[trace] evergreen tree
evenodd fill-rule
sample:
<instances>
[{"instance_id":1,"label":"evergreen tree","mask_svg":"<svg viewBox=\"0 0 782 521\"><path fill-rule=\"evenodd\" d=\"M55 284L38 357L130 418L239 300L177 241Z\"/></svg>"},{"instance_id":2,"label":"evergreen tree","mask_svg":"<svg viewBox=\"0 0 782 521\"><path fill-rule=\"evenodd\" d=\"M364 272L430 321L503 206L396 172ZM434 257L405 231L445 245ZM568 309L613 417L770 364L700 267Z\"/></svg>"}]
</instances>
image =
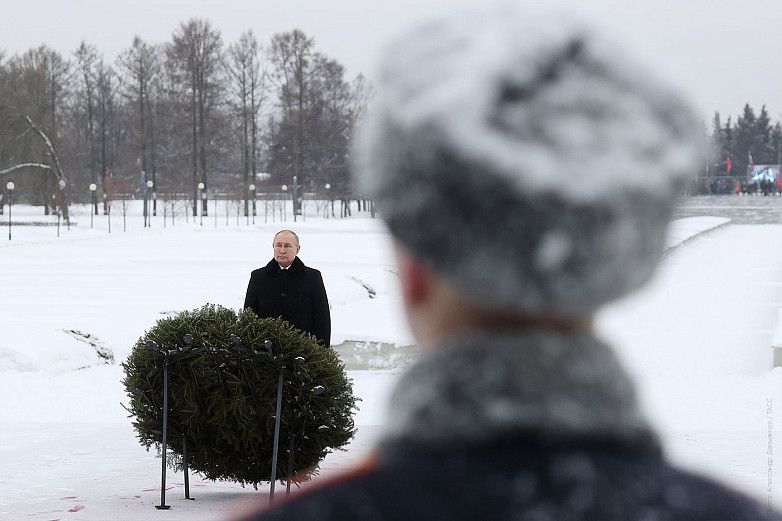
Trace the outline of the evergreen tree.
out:
<instances>
[{"instance_id":1,"label":"evergreen tree","mask_svg":"<svg viewBox=\"0 0 782 521\"><path fill-rule=\"evenodd\" d=\"M756 122L757 118L754 111L748 102L744 107L742 115L738 119L734 131L732 143L732 149L734 153L733 162L733 168L737 177L742 178L746 176L748 169L750 154L754 152L753 147L755 140ZM756 161L752 155L753 163Z\"/></svg>"},{"instance_id":2,"label":"evergreen tree","mask_svg":"<svg viewBox=\"0 0 782 521\"><path fill-rule=\"evenodd\" d=\"M774 164L782 164L782 126L778 121L774 126L771 133L771 137L770 144L774 152Z\"/></svg>"},{"instance_id":3,"label":"evergreen tree","mask_svg":"<svg viewBox=\"0 0 782 521\"><path fill-rule=\"evenodd\" d=\"M775 151L771 145L771 122L765 105L763 105L761 111L756 120L753 136L752 149L752 155L755 164L771 164L775 162Z\"/></svg>"},{"instance_id":4,"label":"evergreen tree","mask_svg":"<svg viewBox=\"0 0 782 521\"><path fill-rule=\"evenodd\" d=\"M725 172L725 157L723 153L723 147L724 135L719 112L715 111L712 122L712 130L710 135L707 139L709 168L708 175L723 175Z\"/></svg>"},{"instance_id":5,"label":"evergreen tree","mask_svg":"<svg viewBox=\"0 0 782 521\"><path fill-rule=\"evenodd\" d=\"M733 160L735 156L734 145L734 130L731 116L729 116L722 131L722 153L725 159L725 172L732 176L736 175L735 165L733 165Z\"/></svg>"}]
</instances>

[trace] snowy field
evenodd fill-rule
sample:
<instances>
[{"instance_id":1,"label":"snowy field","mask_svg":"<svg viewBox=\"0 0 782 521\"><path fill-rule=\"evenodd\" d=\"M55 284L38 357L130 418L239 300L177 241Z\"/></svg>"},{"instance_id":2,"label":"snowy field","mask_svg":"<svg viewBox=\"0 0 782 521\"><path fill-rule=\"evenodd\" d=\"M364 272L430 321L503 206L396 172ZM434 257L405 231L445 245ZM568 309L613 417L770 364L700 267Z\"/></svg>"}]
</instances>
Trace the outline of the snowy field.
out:
<instances>
[{"instance_id":1,"label":"snowy field","mask_svg":"<svg viewBox=\"0 0 782 521\"><path fill-rule=\"evenodd\" d=\"M0 217L0 519L70 520L224 519L242 502L266 502L266 492L191 477L191 493L197 501L183 501L183 475L169 472L168 502L173 508L165 513L152 507L159 502L160 459L138 445L125 410L120 363L143 332L165 315L211 303L240 308L251 270L270 260L272 234L282 227L292 227L302 236L301 260L322 271L332 307L333 341L346 361L361 408L356 417L358 433L347 452L332 453L323 464L321 476L329 476L360 461L382 429L385 396L409 354L412 342L401 314L388 237L380 223L362 212L348 219L323 219L309 214L305 222L264 222L263 214L252 224L210 216L203 224L178 218L173 228L155 216L149 229L143 227L138 205L128 211L127 232L122 231L122 215L115 213L109 235L105 216L96 216L92 230L86 208L73 208L78 224L57 237L55 226L13 226L13 240L7 240L7 214ZM680 464L723 479L763 501L782 498L782 463L774 460L782 433L782 369L773 369L770 343L782 303L782 224L735 225L724 218L696 217L672 223L668 254L657 278L642 292L605 310L597 320L600 334L614 344L638 382L644 406L659 429L670 457ZM53 221L32 208L14 205L14 221ZM97 352L114 355L110 364Z\"/></svg>"}]
</instances>

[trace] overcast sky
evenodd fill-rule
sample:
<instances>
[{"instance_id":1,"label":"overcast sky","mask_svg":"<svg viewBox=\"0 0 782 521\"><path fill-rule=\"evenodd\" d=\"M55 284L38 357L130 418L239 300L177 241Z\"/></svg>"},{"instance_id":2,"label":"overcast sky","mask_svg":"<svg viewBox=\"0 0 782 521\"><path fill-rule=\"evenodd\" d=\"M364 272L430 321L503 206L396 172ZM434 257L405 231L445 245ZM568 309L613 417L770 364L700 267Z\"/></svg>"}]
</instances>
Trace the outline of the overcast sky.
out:
<instances>
[{"instance_id":1,"label":"overcast sky","mask_svg":"<svg viewBox=\"0 0 782 521\"><path fill-rule=\"evenodd\" d=\"M138 0L123 2L112 0L2 0L0 7L0 48L12 54L45 43L65 53L70 53L82 39L94 44L111 60L130 43L136 33L149 42L167 42L179 22L195 16L208 18L221 32L225 43L232 43L243 30L253 29L260 40L266 43L272 34L298 27L314 38L318 49L344 64L352 76L361 71L372 77L372 65L384 42L410 23L458 4L468 4L466 0ZM714 110L736 116L747 101L757 108L766 103L773 120L782 116L782 0L583 0L579 9L595 22L609 27L614 35L682 86L709 120Z\"/></svg>"}]
</instances>

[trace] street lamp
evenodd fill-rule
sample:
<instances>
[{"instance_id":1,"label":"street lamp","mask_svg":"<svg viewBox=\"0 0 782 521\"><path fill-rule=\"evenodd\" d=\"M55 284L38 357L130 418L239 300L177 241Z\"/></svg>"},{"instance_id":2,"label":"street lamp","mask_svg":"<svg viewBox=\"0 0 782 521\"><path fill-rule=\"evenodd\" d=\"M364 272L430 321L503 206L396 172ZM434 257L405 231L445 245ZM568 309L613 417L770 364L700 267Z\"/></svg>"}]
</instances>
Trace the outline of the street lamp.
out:
<instances>
[{"instance_id":1,"label":"street lamp","mask_svg":"<svg viewBox=\"0 0 782 521\"><path fill-rule=\"evenodd\" d=\"M327 194L327 201L330 203L331 207L332 217L333 215L333 202L331 199L331 184L326 182L325 187ZM328 219L329 209L328 205L327 203L326 212L326 216Z\"/></svg>"},{"instance_id":2,"label":"street lamp","mask_svg":"<svg viewBox=\"0 0 782 521\"><path fill-rule=\"evenodd\" d=\"M151 218L150 213L148 208L148 204L150 197L150 191L154 185L153 181L149 180L146 183L145 202L144 206L146 211L145 212L145 226L151 226Z\"/></svg>"},{"instance_id":3,"label":"street lamp","mask_svg":"<svg viewBox=\"0 0 782 521\"><path fill-rule=\"evenodd\" d=\"M203 182L199 182L197 186L199 193L199 198L205 201L206 195L203 191L205 187L205 185ZM203 226L203 205L201 208L200 225ZM198 205L197 201L195 205Z\"/></svg>"},{"instance_id":4,"label":"street lamp","mask_svg":"<svg viewBox=\"0 0 782 521\"><path fill-rule=\"evenodd\" d=\"M250 183L249 188L252 193L252 222L253 226L255 224L256 206L256 186L255 184L251 184Z\"/></svg>"},{"instance_id":5,"label":"street lamp","mask_svg":"<svg viewBox=\"0 0 782 521\"><path fill-rule=\"evenodd\" d=\"M96 206L97 204L95 200L95 193L97 189L97 185L94 183L89 184L89 189L91 193L91 199L94 205ZM93 213L93 208L90 208L91 222L91 230L93 227L94 218Z\"/></svg>"},{"instance_id":6,"label":"street lamp","mask_svg":"<svg viewBox=\"0 0 782 521\"><path fill-rule=\"evenodd\" d=\"M8 237L11 241L12 235L11 227L12 225L11 217L12 219L12 195L15 185L12 181L9 181L6 186L8 191L9 203L9 217L8 219L9 233Z\"/></svg>"},{"instance_id":7,"label":"street lamp","mask_svg":"<svg viewBox=\"0 0 782 521\"><path fill-rule=\"evenodd\" d=\"M60 202L59 206L61 211L63 211L64 194L64 190L66 186L66 180L61 178L58 182L58 184L60 191ZM63 217L65 220L68 231L70 226L70 221L67 215L67 204L66 202L65 212L63 213Z\"/></svg>"}]
</instances>

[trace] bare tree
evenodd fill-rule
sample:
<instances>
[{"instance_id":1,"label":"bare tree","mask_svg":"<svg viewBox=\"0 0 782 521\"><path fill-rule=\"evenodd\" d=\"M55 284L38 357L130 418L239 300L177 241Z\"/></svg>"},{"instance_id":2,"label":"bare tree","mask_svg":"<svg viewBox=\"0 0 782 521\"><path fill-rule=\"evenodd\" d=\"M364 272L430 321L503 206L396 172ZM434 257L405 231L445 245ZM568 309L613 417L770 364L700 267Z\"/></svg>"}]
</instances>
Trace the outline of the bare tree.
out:
<instances>
[{"instance_id":1,"label":"bare tree","mask_svg":"<svg viewBox=\"0 0 782 521\"><path fill-rule=\"evenodd\" d=\"M91 183L99 184L97 158L95 140L95 120L96 116L95 105L95 89L96 77L95 66L99 59L97 48L93 45L89 45L83 40L74 53L81 83L80 88L76 94L76 103L84 112L86 126L85 131L87 146L87 162ZM97 216L98 210L97 199L93 191L92 198L93 211Z\"/></svg>"},{"instance_id":2,"label":"bare tree","mask_svg":"<svg viewBox=\"0 0 782 521\"><path fill-rule=\"evenodd\" d=\"M99 161L102 191L104 204L103 205L104 215L108 212L109 179L113 160L109 139L115 122L115 101L118 84L117 78L113 69L101 60L96 66L96 117L98 128Z\"/></svg>"},{"instance_id":3,"label":"bare tree","mask_svg":"<svg viewBox=\"0 0 782 521\"><path fill-rule=\"evenodd\" d=\"M126 79L124 95L136 106L136 134L138 146L138 159L142 181L145 186L150 177L150 155L149 146L154 126L151 120L150 94L151 88L160 70L158 49L144 42L139 36L134 36L131 47L120 54L118 60L125 72ZM153 188L157 188L157 172L153 169L151 173ZM144 215L148 212L146 197L144 203Z\"/></svg>"},{"instance_id":4,"label":"bare tree","mask_svg":"<svg viewBox=\"0 0 782 521\"><path fill-rule=\"evenodd\" d=\"M209 125L211 113L218 103L222 45L222 41L219 31L213 29L208 21L201 19L192 19L181 24L174 33L172 43L167 46L167 58L172 64L171 70L176 74L178 80L189 92L191 101L189 109L191 115L193 191L194 196L193 215L197 214L198 182L204 183L204 196L208 188L207 157L212 135ZM208 208L206 197L202 197L202 213L207 216Z\"/></svg>"},{"instance_id":5,"label":"bare tree","mask_svg":"<svg viewBox=\"0 0 782 521\"><path fill-rule=\"evenodd\" d=\"M346 174L347 146L357 116L371 90L361 77L350 83L341 64L317 51L313 40L298 29L276 35L263 46L251 31L245 32L224 54L221 36L206 20L192 19L179 24L168 43L157 46L136 37L113 65L103 61L99 49L82 41L69 60L45 45L14 56L0 52L0 178L17 181L16 194L24 200L44 206L45 213L54 208L52 194L67 195L85 201L89 197L88 184L94 182L109 194L116 191L109 184L139 187L151 180L156 193L189 193L185 198L197 215L199 199L204 213L210 209L197 187L202 182L212 195L213 189L242 194L246 216L250 211L248 187L258 181L255 175L262 170L272 172L274 180L290 185L295 178L307 190L320 189L330 182L332 194L351 193ZM57 186L68 172L67 193ZM156 213L156 201L153 197L151 213Z\"/></svg>"},{"instance_id":6,"label":"bare tree","mask_svg":"<svg viewBox=\"0 0 782 521\"><path fill-rule=\"evenodd\" d=\"M43 170L45 172L50 172L54 174L54 179L58 181L65 181L65 177L53 145L48 135L37 125L33 121L28 115L22 116L29 126L31 130L35 132L45 145L48 152L48 156L53 163L53 167L43 163L21 163L0 171L0 177L10 174L18 170L26 170L30 168ZM65 214L66 221L68 219L67 208ZM48 206L48 202L45 204Z\"/></svg>"},{"instance_id":7,"label":"bare tree","mask_svg":"<svg viewBox=\"0 0 782 521\"><path fill-rule=\"evenodd\" d=\"M8 144L10 140L9 131L10 127L9 122L11 117L10 108L4 101L4 97L9 90L9 86L8 75L5 61L6 59L6 53L0 48L0 165L6 165L10 151ZM4 205L2 192L2 188L0 185L0 215L2 215L4 210ZM6 173L0 167L0 179Z\"/></svg>"},{"instance_id":8,"label":"bare tree","mask_svg":"<svg viewBox=\"0 0 782 521\"><path fill-rule=\"evenodd\" d=\"M371 86L363 76L357 77L352 83L346 80L344 67L336 61L316 51L312 40L298 30L273 36L271 46L271 59L273 66L273 79L278 90L279 110L270 127L270 139L274 144L271 163L274 170L287 183L294 176L309 189L321 191L327 182L342 200L353 194L348 179L348 147L357 119L364 109L371 94Z\"/></svg>"},{"instance_id":9,"label":"bare tree","mask_svg":"<svg viewBox=\"0 0 782 521\"><path fill-rule=\"evenodd\" d=\"M311 90L311 114L310 118L312 149L310 170L313 177L322 182L325 173L344 167L353 121L351 111L351 88L344 78L344 67L337 62L322 55L316 55L317 73L313 78ZM334 174L327 176L334 181Z\"/></svg>"},{"instance_id":10,"label":"bare tree","mask_svg":"<svg viewBox=\"0 0 782 521\"><path fill-rule=\"evenodd\" d=\"M277 161L288 166L288 172L284 173L287 182L292 182L295 175L299 183L304 183L306 176L304 169L307 143L307 108L313 72L314 41L298 28L288 32L275 34L270 42L270 58L273 66L272 75L277 91L281 111L280 128L273 138L278 140L274 145L274 149L284 155Z\"/></svg>"},{"instance_id":11,"label":"bare tree","mask_svg":"<svg viewBox=\"0 0 782 521\"><path fill-rule=\"evenodd\" d=\"M59 138L59 130L61 115L64 108L65 86L70 67L59 53L45 46L41 46L14 57L3 64L0 98L0 118L2 122L0 133L3 143L0 147L0 158L8 176L13 172L51 172L53 151ZM48 175L16 177L18 192L31 198L32 202L42 205L45 213L49 214L50 196L56 188L55 177ZM18 169L14 167L21 164L45 165L51 168ZM46 141L40 138L46 135Z\"/></svg>"},{"instance_id":12,"label":"bare tree","mask_svg":"<svg viewBox=\"0 0 782 521\"><path fill-rule=\"evenodd\" d=\"M241 138L244 215L249 215L250 173L252 171L254 183L256 168L258 113L265 96L264 84L260 69L260 55L261 47L252 31L247 31L241 35L239 41L229 47L226 62L226 67L233 89L234 109L239 117Z\"/></svg>"}]
</instances>

